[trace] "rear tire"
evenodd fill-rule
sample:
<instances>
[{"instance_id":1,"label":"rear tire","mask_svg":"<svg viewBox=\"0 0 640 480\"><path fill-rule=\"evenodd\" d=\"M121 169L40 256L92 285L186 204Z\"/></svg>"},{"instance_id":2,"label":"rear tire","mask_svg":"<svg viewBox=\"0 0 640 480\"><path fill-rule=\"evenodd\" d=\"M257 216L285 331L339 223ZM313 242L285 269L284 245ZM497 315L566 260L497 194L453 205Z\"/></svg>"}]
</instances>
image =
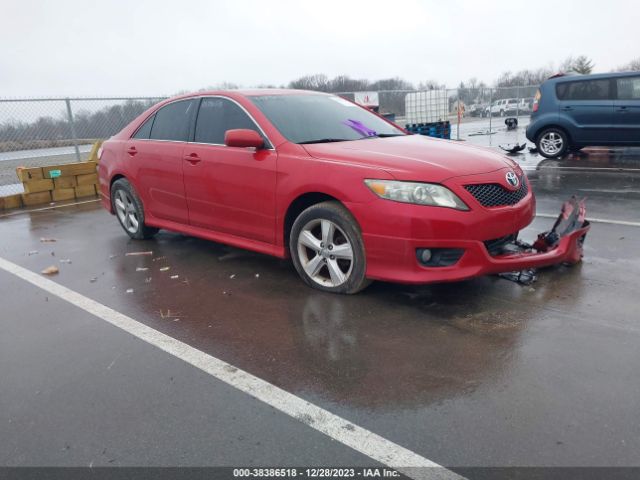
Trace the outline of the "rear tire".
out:
<instances>
[{"instance_id":1,"label":"rear tire","mask_svg":"<svg viewBox=\"0 0 640 480\"><path fill-rule=\"evenodd\" d=\"M344 294L355 294L365 288L372 282L365 277L366 267L366 257L361 233L357 222L346 208L336 201L327 201L312 206L303 211L296 219L292 227L289 242L290 252L294 266L302 279L308 285L322 291Z\"/></svg>"},{"instance_id":2,"label":"rear tire","mask_svg":"<svg viewBox=\"0 0 640 480\"><path fill-rule=\"evenodd\" d=\"M558 158L563 156L567 152L570 147L568 136L563 130L555 127L551 127L543 130L538 136L536 140L536 147L541 155L546 158Z\"/></svg>"},{"instance_id":3,"label":"rear tire","mask_svg":"<svg viewBox=\"0 0 640 480\"><path fill-rule=\"evenodd\" d=\"M112 207L121 226L130 237L137 240L150 239L160 230L154 227L149 227L144 224L145 219L143 206L141 201L135 190L128 180L122 178L115 181L111 188L111 199Z\"/></svg>"}]
</instances>

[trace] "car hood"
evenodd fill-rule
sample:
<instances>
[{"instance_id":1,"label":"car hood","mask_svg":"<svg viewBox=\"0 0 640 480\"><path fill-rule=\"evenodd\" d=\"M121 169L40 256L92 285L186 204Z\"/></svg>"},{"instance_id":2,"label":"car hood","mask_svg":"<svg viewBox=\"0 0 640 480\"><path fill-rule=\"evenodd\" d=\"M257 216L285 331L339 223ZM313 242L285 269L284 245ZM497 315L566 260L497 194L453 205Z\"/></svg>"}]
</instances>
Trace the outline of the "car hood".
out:
<instances>
[{"instance_id":1,"label":"car hood","mask_svg":"<svg viewBox=\"0 0 640 480\"><path fill-rule=\"evenodd\" d=\"M305 149L312 157L383 169L399 180L441 182L453 177L486 173L510 167L521 173L517 163L505 156L485 148L473 146L451 141L440 140L418 135L409 135L396 137L363 139L363 140L303 145Z\"/></svg>"}]
</instances>

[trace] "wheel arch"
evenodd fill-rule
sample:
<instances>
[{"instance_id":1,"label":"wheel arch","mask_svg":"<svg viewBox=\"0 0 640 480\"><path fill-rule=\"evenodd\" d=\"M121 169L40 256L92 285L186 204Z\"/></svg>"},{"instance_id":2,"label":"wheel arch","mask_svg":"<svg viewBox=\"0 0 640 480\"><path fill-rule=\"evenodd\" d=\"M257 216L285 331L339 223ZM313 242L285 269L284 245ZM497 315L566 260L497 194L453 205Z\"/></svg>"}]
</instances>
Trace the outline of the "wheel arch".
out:
<instances>
[{"instance_id":1,"label":"wheel arch","mask_svg":"<svg viewBox=\"0 0 640 480\"><path fill-rule=\"evenodd\" d=\"M333 201L337 202L349 211L345 204L339 199L332 195L318 191L314 191L301 194L291 201L285 212L282 234L283 232L283 244L287 253L289 250L289 238L293 224L298 216L305 210L311 206L320 203L328 201Z\"/></svg>"},{"instance_id":2,"label":"wheel arch","mask_svg":"<svg viewBox=\"0 0 640 480\"><path fill-rule=\"evenodd\" d=\"M124 175L119 173L112 176L109 182L109 192L108 190L109 198L109 212L113 215L115 215L115 210L113 206L113 202L111 196L112 189L113 185L117 180L122 179L126 179L128 178Z\"/></svg>"}]
</instances>

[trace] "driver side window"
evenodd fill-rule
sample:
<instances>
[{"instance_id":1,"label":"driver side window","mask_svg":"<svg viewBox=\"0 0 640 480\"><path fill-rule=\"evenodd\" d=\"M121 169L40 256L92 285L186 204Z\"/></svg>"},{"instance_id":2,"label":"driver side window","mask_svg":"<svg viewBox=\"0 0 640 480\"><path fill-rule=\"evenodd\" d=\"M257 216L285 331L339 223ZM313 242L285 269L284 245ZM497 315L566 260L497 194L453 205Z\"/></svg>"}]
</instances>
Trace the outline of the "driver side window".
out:
<instances>
[{"instance_id":1,"label":"driver side window","mask_svg":"<svg viewBox=\"0 0 640 480\"><path fill-rule=\"evenodd\" d=\"M260 130L246 112L233 101L219 97L209 97L202 100L198 114L196 124L194 142L201 143L223 145L224 141L225 131L233 129L248 129L256 131L262 136Z\"/></svg>"}]
</instances>

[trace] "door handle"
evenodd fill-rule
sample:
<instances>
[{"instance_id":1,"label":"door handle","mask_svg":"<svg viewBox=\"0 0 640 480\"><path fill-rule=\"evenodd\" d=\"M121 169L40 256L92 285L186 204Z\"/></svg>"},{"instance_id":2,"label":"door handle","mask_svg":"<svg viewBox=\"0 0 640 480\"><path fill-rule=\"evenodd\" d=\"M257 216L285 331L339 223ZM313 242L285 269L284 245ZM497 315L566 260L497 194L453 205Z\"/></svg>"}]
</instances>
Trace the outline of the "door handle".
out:
<instances>
[{"instance_id":1,"label":"door handle","mask_svg":"<svg viewBox=\"0 0 640 480\"><path fill-rule=\"evenodd\" d=\"M617 112L623 113L627 113L628 111L626 106L621 106L616 109Z\"/></svg>"},{"instance_id":2,"label":"door handle","mask_svg":"<svg viewBox=\"0 0 640 480\"><path fill-rule=\"evenodd\" d=\"M193 165L195 165L201 161L201 159L196 153L192 153L190 154L185 156L184 159Z\"/></svg>"},{"instance_id":3,"label":"door handle","mask_svg":"<svg viewBox=\"0 0 640 480\"><path fill-rule=\"evenodd\" d=\"M564 111L569 111L573 110L573 107L569 106L565 106L560 109Z\"/></svg>"},{"instance_id":4,"label":"door handle","mask_svg":"<svg viewBox=\"0 0 640 480\"><path fill-rule=\"evenodd\" d=\"M131 156L135 156L138 153L136 148L134 147L136 146L131 146L131 147L127 149L127 153Z\"/></svg>"}]
</instances>

